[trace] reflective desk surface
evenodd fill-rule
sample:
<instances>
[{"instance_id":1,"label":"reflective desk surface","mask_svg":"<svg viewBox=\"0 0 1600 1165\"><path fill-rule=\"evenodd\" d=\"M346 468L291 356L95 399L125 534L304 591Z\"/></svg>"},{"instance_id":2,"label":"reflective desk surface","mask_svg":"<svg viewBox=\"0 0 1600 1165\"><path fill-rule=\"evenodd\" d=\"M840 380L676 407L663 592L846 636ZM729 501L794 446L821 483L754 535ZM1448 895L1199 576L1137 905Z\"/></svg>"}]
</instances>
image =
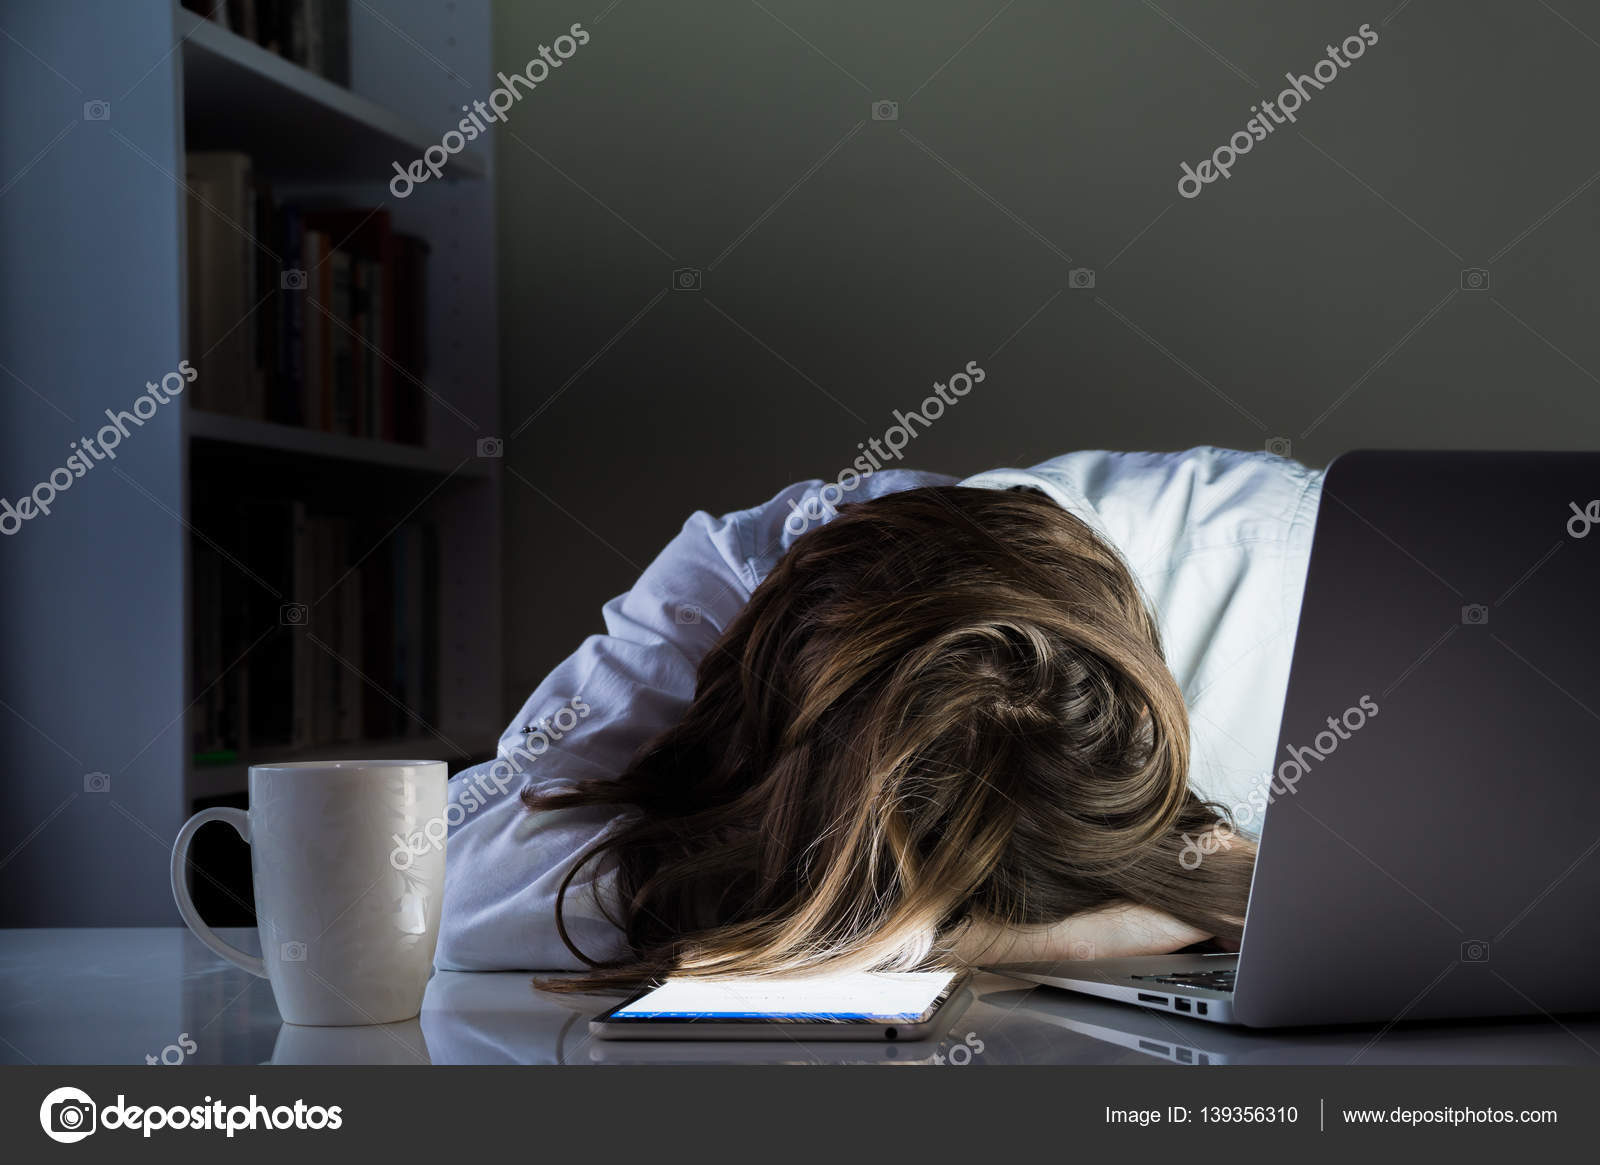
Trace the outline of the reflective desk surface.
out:
<instances>
[{"instance_id":1,"label":"reflective desk surface","mask_svg":"<svg viewBox=\"0 0 1600 1165\"><path fill-rule=\"evenodd\" d=\"M1158 1014L984 973L973 980L968 1003L940 1040L896 1043L801 1043L790 1038L736 1043L607 1041L591 1038L587 1020L609 1002L599 997L557 997L534 990L528 973L435 973L416 1021L375 1027L309 1028L282 1024L268 984L216 958L183 928L0 930L0 1064L416 1064L864 1063L972 1066L998 1064L1428 1064L1441 1063L1600 1065L1600 1016L1363 1028L1258 1032ZM257 950L254 930L222 932L244 949Z\"/></svg>"}]
</instances>

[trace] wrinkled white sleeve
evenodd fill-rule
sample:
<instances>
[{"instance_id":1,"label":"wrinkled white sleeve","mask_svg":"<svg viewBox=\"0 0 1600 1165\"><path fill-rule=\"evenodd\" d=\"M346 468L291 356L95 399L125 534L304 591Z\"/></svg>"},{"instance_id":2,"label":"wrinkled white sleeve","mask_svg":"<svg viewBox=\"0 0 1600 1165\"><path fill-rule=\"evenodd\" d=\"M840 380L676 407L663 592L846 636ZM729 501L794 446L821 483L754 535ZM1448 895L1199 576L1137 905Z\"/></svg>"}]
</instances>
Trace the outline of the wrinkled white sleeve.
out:
<instances>
[{"instance_id":1,"label":"wrinkled white sleeve","mask_svg":"<svg viewBox=\"0 0 1600 1165\"><path fill-rule=\"evenodd\" d=\"M643 744L680 720L693 696L697 664L749 597L750 587L723 551L738 515L717 520L697 512L626 593L604 604L605 634L591 636L537 686L499 742L497 760L465 770L451 779L445 898L436 965L452 970L576 969L584 965L562 944L554 924L555 894L573 863L616 819L610 810L586 809L531 814L518 799L524 788L547 790L578 778L620 774ZM613 958L621 953L621 933L604 921L594 900L597 874L604 883L603 862L590 862L580 872L566 898L564 917L572 940L593 959Z\"/></svg>"},{"instance_id":2,"label":"wrinkled white sleeve","mask_svg":"<svg viewBox=\"0 0 1600 1165\"><path fill-rule=\"evenodd\" d=\"M498 758L452 777L443 917L435 964L445 970L578 969L584 965L563 945L555 926L555 896L572 865L618 818L606 808L529 813L518 797L525 788L545 790L582 777L620 775L642 745L680 721L693 698L697 665L805 524L793 516L817 497L822 481L793 484L759 507L716 518L696 512L627 592L603 606L605 634L591 636L540 683L499 741ZM601 915L595 895L608 896L611 881L603 860L584 864L566 895L563 914L570 937L591 959L604 960L624 953L622 934ZM894 470L867 477L847 500L860 500L919 485L950 482L948 477Z\"/></svg>"}]
</instances>

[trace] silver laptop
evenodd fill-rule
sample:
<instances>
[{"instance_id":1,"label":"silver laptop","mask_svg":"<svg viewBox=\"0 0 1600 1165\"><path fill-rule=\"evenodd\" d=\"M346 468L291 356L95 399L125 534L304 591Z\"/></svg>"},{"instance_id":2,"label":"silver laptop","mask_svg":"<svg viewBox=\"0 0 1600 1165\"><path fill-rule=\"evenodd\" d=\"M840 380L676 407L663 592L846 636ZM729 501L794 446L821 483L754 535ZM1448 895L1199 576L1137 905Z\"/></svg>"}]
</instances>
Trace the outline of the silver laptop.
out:
<instances>
[{"instance_id":1,"label":"silver laptop","mask_svg":"<svg viewBox=\"0 0 1600 1165\"><path fill-rule=\"evenodd\" d=\"M992 968L1018 978L1213 1022L1266 1027L1600 1011L1600 524L1600 453L1381 452L1350 453L1334 461L1325 480L1274 765L1296 756L1305 763L1293 786L1273 779L1239 954L1185 954ZM1331 744L1330 719L1364 706L1363 697L1380 711L1351 718Z\"/></svg>"}]
</instances>

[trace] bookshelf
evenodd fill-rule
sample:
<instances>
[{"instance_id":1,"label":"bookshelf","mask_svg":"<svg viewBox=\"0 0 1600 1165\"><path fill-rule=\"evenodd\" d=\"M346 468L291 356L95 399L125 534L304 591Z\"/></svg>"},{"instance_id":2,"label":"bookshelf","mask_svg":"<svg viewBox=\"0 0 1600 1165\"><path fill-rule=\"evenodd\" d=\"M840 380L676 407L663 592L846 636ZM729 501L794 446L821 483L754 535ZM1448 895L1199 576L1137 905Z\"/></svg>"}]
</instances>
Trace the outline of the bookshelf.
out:
<instances>
[{"instance_id":1,"label":"bookshelf","mask_svg":"<svg viewBox=\"0 0 1600 1165\"><path fill-rule=\"evenodd\" d=\"M242 153L274 203L359 216L378 208L396 235L422 241L427 259L413 320L427 363L368 356L368 385L397 383L418 412L406 441L375 421L362 433L219 406L199 391L180 395L52 515L0 547L1 699L36 731L11 720L4 733L7 765L33 776L0 790L0 813L16 822L47 823L48 843L21 846L0 895L0 926L171 924L165 845L197 803L242 802L248 764L292 759L420 756L446 760L453 771L491 754L502 725L500 462L479 449L500 430L492 142L482 138L451 158L448 174L397 200L388 189L392 161L405 165L457 123L461 103L492 90L490 0L387 0L348 4L348 85L336 83L171 0L65 0L22 8L6 26L18 48L0 62L0 93L15 124L75 125L0 198L1 299L0 360L21 388L4 396L0 494L22 497L103 409L126 409L144 383L199 355L191 328L196 303L211 297L190 278L195 202L184 186L193 152ZM360 657L328 666L349 709L310 732L245 732L221 748L208 708L215 692L248 672L250 708L296 703L307 629L338 650L322 619L368 610L341 597L394 562L415 610L416 579L425 579L427 616L363 626ZM307 590L298 559L274 562L236 516L281 513L337 530L329 569ZM270 585L239 610L234 645L204 655L215 629L218 577L240 592ZM404 642L410 669L368 665L388 626ZM8 177L51 140L0 143ZM263 617L280 602L308 609L303 627ZM110 773L110 798L86 793L85 771ZM108 100L110 119L76 121L86 100ZM387 334L377 329L355 336L357 354ZM295 257L266 241L276 264L296 266ZM275 672L264 656L293 637ZM19 887L49 885L52 894L24 895ZM111 879L96 854L116 855Z\"/></svg>"},{"instance_id":2,"label":"bookshelf","mask_svg":"<svg viewBox=\"0 0 1600 1165\"><path fill-rule=\"evenodd\" d=\"M485 478L492 476L494 461L477 457L475 448L430 448L311 430L303 427L222 414L195 409L188 414L188 432L191 443L204 443L241 450L269 450L281 454L286 464L298 458L327 459L348 464L389 467L442 477Z\"/></svg>"},{"instance_id":3,"label":"bookshelf","mask_svg":"<svg viewBox=\"0 0 1600 1165\"><path fill-rule=\"evenodd\" d=\"M190 10L177 10L175 30L182 46L186 144L189 149L236 148L241 141L255 144L257 164L280 176L300 176L318 182L339 176L356 180L389 172L389 161L415 158L454 122L445 121L435 129L319 76ZM460 175L485 178L489 167L483 157L468 153L456 158ZM282 132L285 125L315 126L315 133L291 135ZM419 54L414 68L438 69ZM360 5L356 5L351 19L360 22Z\"/></svg>"}]
</instances>

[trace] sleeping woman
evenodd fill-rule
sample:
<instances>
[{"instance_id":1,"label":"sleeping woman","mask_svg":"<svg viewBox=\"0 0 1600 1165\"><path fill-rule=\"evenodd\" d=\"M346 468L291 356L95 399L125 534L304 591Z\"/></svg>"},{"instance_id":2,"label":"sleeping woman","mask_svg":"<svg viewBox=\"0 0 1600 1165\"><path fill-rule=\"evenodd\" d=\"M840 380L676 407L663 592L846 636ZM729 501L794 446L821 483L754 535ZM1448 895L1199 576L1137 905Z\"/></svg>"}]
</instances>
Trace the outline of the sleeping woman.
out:
<instances>
[{"instance_id":1,"label":"sleeping woman","mask_svg":"<svg viewBox=\"0 0 1600 1165\"><path fill-rule=\"evenodd\" d=\"M1247 809L1271 772L1322 475L1281 457L1202 448L1175 454L1072 453L1028 470L997 470L964 480L894 469L862 478L842 505L836 485L798 483L759 507L716 518L697 512L627 593L604 606L605 626L541 682L500 742L498 759L454 777L440 968L578 970L570 989L617 988L665 975L753 975L1152 954L1239 937L1255 852Z\"/></svg>"}]
</instances>

